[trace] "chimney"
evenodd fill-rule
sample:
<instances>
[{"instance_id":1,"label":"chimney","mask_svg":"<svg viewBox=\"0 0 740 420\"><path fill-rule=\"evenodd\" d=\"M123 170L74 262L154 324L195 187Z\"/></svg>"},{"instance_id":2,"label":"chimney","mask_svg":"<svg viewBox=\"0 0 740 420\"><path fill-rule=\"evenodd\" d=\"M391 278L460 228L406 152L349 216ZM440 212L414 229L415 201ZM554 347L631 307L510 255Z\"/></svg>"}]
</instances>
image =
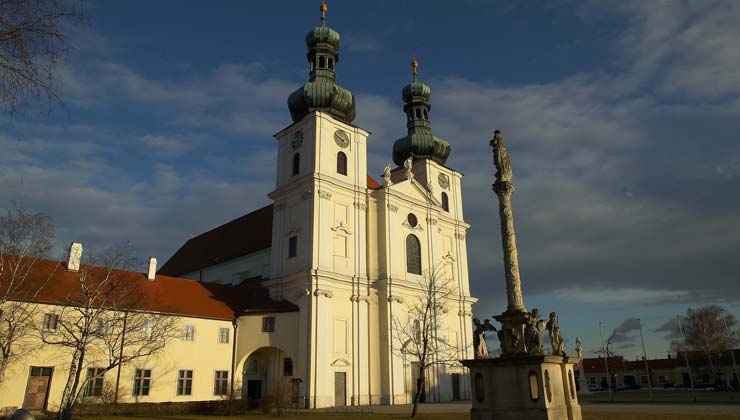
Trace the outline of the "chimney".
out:
<instances>
[{"instance_id":1,"label":"chimney","mask_svg":"<svg viewBox=\"0 0 740 420\"><path fill-rule=\"evenodd\" d=\"M155 281L156 272L157 268L157 259L154 257L150 257L149 261L147 277L149 281Z\"/></svg>"},{"instance_id":2,"label":"chimney","mask_svg":"<svg viewBox=\"0 0 740 420\"><path fill-rule=\"evenodd\" d=\"M79 270L81 257L83 248L81 243L72 242L69 249L67 261L67 270L70 271L76 272Z\"/></svg>"}]
</instances>

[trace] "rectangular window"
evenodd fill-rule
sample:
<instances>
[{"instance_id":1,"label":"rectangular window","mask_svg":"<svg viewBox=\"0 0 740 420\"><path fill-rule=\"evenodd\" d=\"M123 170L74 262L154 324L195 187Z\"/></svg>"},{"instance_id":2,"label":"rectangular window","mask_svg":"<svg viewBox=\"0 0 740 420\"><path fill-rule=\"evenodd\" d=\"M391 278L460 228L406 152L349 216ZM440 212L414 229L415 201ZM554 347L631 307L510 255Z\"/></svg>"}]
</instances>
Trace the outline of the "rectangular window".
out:
<instances>
[{"instance_id":1,"label":"rectangular window","mask_svg":"<svg viewBox=\"0 0 740 420\"><path fill-rule=\"evenodd\" d=\"M220 328L219 331L218 342L221 343L229 343L229 329L227 328Z\"/></svg>"},{"instance_id":2,"label":"rectangular window","mask_svg":"<svg viewBox=\"0 0 740 420\"><path fill-rule=\"evenodd\" d=\"M214 391L214 395L227 395L228 385L228 371L222 370L215 372Z\"/></svg>"},{"instance_id":3,"label":"rectangular window","mask_svg":"<svg viewBox=\"0 0 740 420\"><path fill-rule=\"evenodd\" d=\"M183 331L183 338L182 336L183 341L194 341L194 337L195 327L194 325L185 325Z\"/></svg>"},{"instance_id":4,"label":"rectangular window","mask_svg":"<svg viewBox=\"0 0 740 420\"><path fill-rule=\"evenodd\" d=\"M142 338L146 340L151 340L153 336L155 327L155 322L150 320L145 323L142 328Z\"/></svg>"},{"instance_id":5,"label":"rectangular window","mask_svg":"<svg viewBox=\"0 0 740 420\"><path fill-rule=\"evenodd\" d=\"M42 327L44 331L56 331L58 327L58 315L56 314L46 313L48 314L44 314Z\"/></svg>"},{"instance_id":6,"label":"rectangular window","mask_svg":"<svg viewBox=\"0 0 740 420\"><path fill-rule=\"evenodd\" d=\"M647 376L645 375L641 375L640 377L640 381L642 384L646 384L648 383Z\"/></svg>"},{"instance_id":7,"label":"rectangular window","mask_svg":"<svg viewBox=\"0 0 740 420\"><path fill-rule=\"evenodd\" d=\"M178 370L177 393L178 396L187 395L192 395L193 370Z\"/></svg>"},{"instance_id":8,"label":"rectangular window","mask_svg":"<svg viewBox=\"0 0 740 420\"><path fill-rule=\"evenodd\" d=\"M148 396L150 391L151 381L151 369L136 369L135 374L133 388L133 396Z\"/></svg>"},{"instance_id":9,"label":"rectangular window","mask_svg":"<svg viewBox=\"0 0 740 420\"><path fill-rule=\"evenodd\" d=\"M101 368L87 368L87 381L84 392L84 397L98 397L102 396L103 387L104 379L104 370Z\"/></svg>"},{"instance_id":10,"label":"rectangular window","mask_svg":"<svg viewBox=\"0 0 740 420\"><path fill-rule=\"evenodd\" d=\"M283 361L283 376L293 376L293 363L291 358L285 358Z\"/></svg>"},{"instance_id":11,"label":"rectangular window","mask_svg":"<svg viewBox=\"0 0 740 420\"><path fill-rule=\"evenodd\" d=\"M663 384L664 383L668 383L669 381L668 376L666 375L659 375L659 382Z\"/></svg>"},{"instance_id":12,"label":"rectangular window","mask_svg":"<svg viewBox=\"0 0 740 420\"><path fill-rule=\"evenodd\" d=\"M596 379L595 377L591 377L590 379L590 383L593 385L597 384L596 383Z\"/></svg>"},{"instance_id":13,"label":"rectangular window","mask_svg":"<svg viewBox=\"0 0 740 420\"><path fill-rule=\"evenodd\" d=\"M275 317L263 317L262 320L262 332L274 332Z\"/></svg>"},{"instance_id":14,"label":"rectangular window","mask_svg":"<svg viewBox=\"0 0 740 420\"><path fill-rule=\"evenodd\" d=\"M288 258L292 258L297 256L297 236L291 236L289 239L289 249Z\"/></svg>"}]
</instances>

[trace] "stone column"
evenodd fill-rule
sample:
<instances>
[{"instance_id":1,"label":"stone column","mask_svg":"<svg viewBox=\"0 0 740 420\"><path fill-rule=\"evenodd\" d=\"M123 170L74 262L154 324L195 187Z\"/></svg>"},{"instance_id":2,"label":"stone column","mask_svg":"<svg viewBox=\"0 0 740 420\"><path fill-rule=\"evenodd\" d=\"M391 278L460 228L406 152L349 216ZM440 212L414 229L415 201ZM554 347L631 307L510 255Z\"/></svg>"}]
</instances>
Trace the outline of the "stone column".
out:
<instances>
[{"instance_id":1,"label":"stone column","mask_svg":"<svg viewBox=\"0 0 740 420\"><path fill-rule=\"evenodd\" d=\"M507 181L496 181L493 185L493 190L497 195L499 202L499 212L501 228L503 253L504 259L508 306L507 311L526 311L523 302L521 287L521 281L519 272L518 255L515 234L513 216L511 206L511 196L515 189L514 185Z\"/></svg>"}]
</instances>

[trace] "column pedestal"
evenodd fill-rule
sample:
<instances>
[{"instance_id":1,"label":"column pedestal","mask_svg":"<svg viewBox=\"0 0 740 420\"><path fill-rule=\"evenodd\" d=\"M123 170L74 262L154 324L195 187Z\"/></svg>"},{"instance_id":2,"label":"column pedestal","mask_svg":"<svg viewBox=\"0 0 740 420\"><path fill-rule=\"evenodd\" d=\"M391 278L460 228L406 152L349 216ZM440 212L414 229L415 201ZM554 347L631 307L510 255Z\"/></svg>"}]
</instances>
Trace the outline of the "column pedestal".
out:
<instances>
[{"instance_id":1,"label":"column pedestal","mask_svg":"<svg viewBox=\"0 0 740 420\"><path fill-rule=\"evenodd\" d=\"M472 396L471 420L582 420L581 409L577 399L573 366L580 359L558 356L524 356L505 358L463 360L462 364L470 369Z\"/></svg>"}]
</instances>

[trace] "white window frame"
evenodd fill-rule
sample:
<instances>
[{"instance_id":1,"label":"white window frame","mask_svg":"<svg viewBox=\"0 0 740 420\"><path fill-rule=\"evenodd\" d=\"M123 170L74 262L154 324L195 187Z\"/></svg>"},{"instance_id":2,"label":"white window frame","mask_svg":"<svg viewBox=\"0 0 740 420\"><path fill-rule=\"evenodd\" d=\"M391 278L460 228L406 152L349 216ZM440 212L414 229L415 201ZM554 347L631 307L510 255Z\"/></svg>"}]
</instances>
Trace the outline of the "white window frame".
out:
<instances>
[{"instance_id":1,"label":"white window frame","mask_svg":"<svg viewBox=\"0 0 740 420\"><path fill-rule=\"evenodd\" d=\"M194 371L191 369L179 369L178 373L176 385L176 396L193 396ZM186 393L187 385L189 385L189 392ZM190 373L190 377L188 379L187 375L188 371Z\"/></svg>"},{"instance_id":2,"label":"white window frame","mask_svg":"<svg viewBox=\"0 0 740 420\"><path fill-rule=\"evenodd\" d=\"M58 330L59 319L59 315L55 313L49 312L44 314L42 321L42 330L47 331L54 332ZM53 320L53 328L50 327L51 322L46 322L49 320Z\"/></svg>"},{"instance_id":3,"label":"white window frame","mask_svg":"<svg viewBox=\"0 0 740 420\"><path fill-rule=\"evenodd\" d=\"M134 380L132 386L132 395L135 397L145 397L150 396L152 388L152 369L146 368L136 368L134 371ZM148 384L146 388L146 393L144 393L144 381L148 379ZM148 376L143 375L146 371L150 372ZM141 376L139 378L136 374L141 372ZM137 383L139 384L138 393L137 392Z\"/></svg>"},{"instance_id":4,"label":"white window frame","mask_svg":"<svg viewBox=\"0 0 740 420\"><path fill-rule=\"evenodd\" d=\"M214 375L214 381L213 392L215 396L221 396L228 395L229 387L229 370L215 370ZM223 385L223 392L217 392L221 390L219 385ZM219 374L225 374L225 377L219 377Z\"/></svg>"},{"instance_id":5,"label":"white window frame","mask_svg":"<svg viewBox=\"0 0 740 420\"><path fill-rule=\"evenodd\" d=\"M225 327L220 327L218 333L218 343L221 344L228 344L230 341L230 329ZM225 332L225 342L224 339L224 330Z\"/></svg>"},{"instance_id":6,"label":"white window frame","mask_svg":"<svg viewBox=\"0 0 740 420\"><path fill-rule=\"evenodd\" d=\"M194 324L186 324L183 328L183 332L182 341L187 341L191 342L194 341L196 328Z\"/></svg>"}]
</instances>

